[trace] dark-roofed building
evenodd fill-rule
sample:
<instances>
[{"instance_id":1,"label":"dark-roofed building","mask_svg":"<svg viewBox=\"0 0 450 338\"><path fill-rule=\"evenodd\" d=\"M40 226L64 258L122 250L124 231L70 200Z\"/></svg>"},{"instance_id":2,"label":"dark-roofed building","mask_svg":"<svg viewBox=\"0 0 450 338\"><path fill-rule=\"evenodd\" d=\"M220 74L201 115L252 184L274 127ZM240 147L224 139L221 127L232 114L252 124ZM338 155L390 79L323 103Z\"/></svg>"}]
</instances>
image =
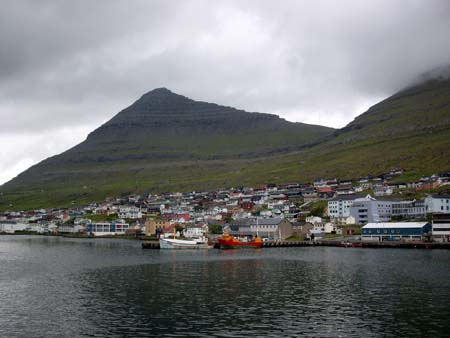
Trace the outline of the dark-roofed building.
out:
<instances>
[{"instance_id":1,"label":"dark-roofed building","mask_svg":"<svg viewBox=\"0 0 450 338\"><path fill-rule=\"evenodd\" d=\"M394 223L369 223L362 227L362 240L369 241L401 240L423 240L432 234L432 225L428 222L398 222Z\"/></svg>"},{"instance_id":2,"label":"dark-roofed building","mask_svg":"<svg viewBox=\"0 0 450 338\"><path fill-rule=\"evenodd\" d=\"M249 218L235 221L228 225L228 229L224 229L229 231L231 235L238 236L256 237L267 238L273 240L285 239L293 235L293 228L291 222L285 219L281 218Z\"/></svg>"},{"instance_id":3,"label":"dark-roofed building","mask_svg":"<svg viewBox=\"0 0 450 338\"><path fill-rule=\"evenodd\" d=\"M293 234L300 236L304 238L309 238L310 236L310 231L314 229L314 225L312 223L306 222L292 222L293 230Z\"/></svg>"}]
</instances>

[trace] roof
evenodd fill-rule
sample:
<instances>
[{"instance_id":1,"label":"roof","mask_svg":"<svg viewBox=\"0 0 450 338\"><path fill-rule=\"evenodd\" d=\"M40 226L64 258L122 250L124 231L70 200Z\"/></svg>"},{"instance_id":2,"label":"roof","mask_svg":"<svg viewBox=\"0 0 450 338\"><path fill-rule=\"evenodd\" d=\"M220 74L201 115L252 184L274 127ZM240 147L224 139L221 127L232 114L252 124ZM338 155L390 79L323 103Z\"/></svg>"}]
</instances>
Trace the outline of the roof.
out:
<instances>
[{"instance_id":1,"label":"roof","mask_svg":"<svg viewBox=\"0 0 450 338\"><path fill-rule=\"evenodd\" d=\"M428 222L394 222L390 223L369 223L362 227L364 229L382 229L401 228L422 228L428 224L431 224Z\"/></svg>"},{"instance_id":2,"label":"roof","mask_svg":"<svg viewBox=\"0 0 450 338\"><path fill-rule=\"evenodd\" d=\"M319 191L317 192L324 193L329 193L334 192L334 190L328 187L324 187L326 188L320 188L316 189Z\"/></svg>"},{"instance_id":3,"label":"roof","mask_svg":"<svg viewBox=\"0 0 450 338\"><path fill-rule=\"evenodd\" d=\"M450 194L434 194L433 193L432 198L439 199L450 199Z\"/></svg>"},{"instance_id":4,"label":"roof","mask_svg":"<svg viewBox=\"0 0 450 338\"><path fill-rule=\"evenodd\" d=\"M373 197L369 196L371 197L364 197L355 199L355 202L364 202L379 201Z\"/></svg>"},{"instance_id":5,"label":"roof","mask_svg":"<svg viewBox=\"0 0 450 338\"><path fill-rule=\"evenodd\" d=\"M283 221L283 218L262 218L264 219L258 218L258 225L276 225ZM256 224L256 221L253 223Z\"/></svg>"},{"instance_id":6,"label":"roof","mask_svg":"<svg viewBox=\"0 0 450 338\"><path fill-rule=\"evenodd\" d=\"M366 197L366 195L362 194L349 194L347 195L339 195L336 197L330 200L331 201L338 201L349 200L353 200Z\"/></svg>"},{"instance_id":7,"label":"roof","mask_svg":"<svg viewBox=\"0 0 450 338\"><path fill-rule=\"evenodd\" d=\"M232 225L239 226L244 226L257 225L255 224L262 225L277 225L284 220L282 219L284 218L275 217L277 218L258 218L256 221L256 218L251 218L239 220L232 222Z\"/></svg>"}]
</instances>

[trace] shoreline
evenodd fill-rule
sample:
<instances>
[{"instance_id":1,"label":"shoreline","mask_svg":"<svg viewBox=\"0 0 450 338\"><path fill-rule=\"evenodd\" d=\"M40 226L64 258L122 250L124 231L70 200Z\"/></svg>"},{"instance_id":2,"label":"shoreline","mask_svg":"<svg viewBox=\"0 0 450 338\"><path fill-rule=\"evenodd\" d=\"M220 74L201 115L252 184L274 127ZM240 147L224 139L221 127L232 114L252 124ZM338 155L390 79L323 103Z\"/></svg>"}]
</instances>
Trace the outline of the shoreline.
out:
<instances>
[{"instance_id":1,"label":"shoreline","mask_svg":"<svg viewBox=\"0 0 450 338\"><path fill-rule=\"evenodd\" d=\"M450 250L450 242L441 242L407 241L386 241L382 242L368 241L359 241L351 242L343 240L344 241L331 241L327 240L315 241L295 241L286 240L282 241L271 241L263 243L263 248L301 247L313 247L322 246L348 248L372 248L381 249L385 248L406 249L439 249ZM65 234L44 234L25 232L18 233L0 233L0 236L28 236L51 237L58 237L76 239L122 239L136 241L142 241L142 249L160 249L158 240L146 237L139 237L132 235L117 235L95 236L85 236ZM214 247L218 249L217 242Z\"/></svg>"},{"instance_id":2,"label":"shoreline","mask_svg":"<svg viewBox=\"0 0 450 338\"><path fill-rule=\"evenodd\" d=\"M385 248L408 249L443 249L450 250L450 243L426 242L413 241L409 242L372 242L360 241L356 242L334 241L275 241L271 242L264 242L262 248L271 248L294 247L313 247L322 246L346 248L377 248L381 249ZM142 249L160 249L159 242L157 241L144 241L142 244ZM220 249L216 242L213 248Z\"/></svg>"},{"instance_id":3,"label":"shoreline","mask_svg":"<svg viewBox=\"0 0 450 338\"><path fill-rule=\"evenodd\" d=\"M145 236L123 235L116 235L94 236L83 235L65 234L39 233L33 232L17 232L15 233L0 233L0 237L3 236L29 236L52 237L61 237L65 238L84 239L122 239L136 240L145 241L150 241L154 239Z\"/></svg>"}]
</instances>

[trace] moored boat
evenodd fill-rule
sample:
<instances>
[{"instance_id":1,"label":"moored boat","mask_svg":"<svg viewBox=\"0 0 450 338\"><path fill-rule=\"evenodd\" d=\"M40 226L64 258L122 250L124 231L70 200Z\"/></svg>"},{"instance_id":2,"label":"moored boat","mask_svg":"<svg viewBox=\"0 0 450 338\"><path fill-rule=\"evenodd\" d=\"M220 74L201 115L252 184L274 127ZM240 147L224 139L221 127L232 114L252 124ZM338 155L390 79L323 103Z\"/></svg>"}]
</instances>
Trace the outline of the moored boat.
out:
<instances>
[{"instance_id":1,"label":"moored boat","mask_svg":"<svg viewBox=\"0 0 450 338\"><path fill-rule=\"evenodd\" d=\"M168 237L161 236L159 240L161 250L162 249L209 249L210 247L206 238L190 239L179 239L172 236L172 238Z\"/></svg>"},{"instance_id":2,"label":"moored boat","mask_svg":"<svg viewBox=\"0 0 450 338\"><path fill-rule=\"evenodd\" d=\"M263 244L263 242L261 238L257 237L255 239L251 240L250 241L237 238L232 236L228 234L225 234L219 238L219 242L221 250L222 249L231 249L262 248Z\"/></svg>"}]
</instances>

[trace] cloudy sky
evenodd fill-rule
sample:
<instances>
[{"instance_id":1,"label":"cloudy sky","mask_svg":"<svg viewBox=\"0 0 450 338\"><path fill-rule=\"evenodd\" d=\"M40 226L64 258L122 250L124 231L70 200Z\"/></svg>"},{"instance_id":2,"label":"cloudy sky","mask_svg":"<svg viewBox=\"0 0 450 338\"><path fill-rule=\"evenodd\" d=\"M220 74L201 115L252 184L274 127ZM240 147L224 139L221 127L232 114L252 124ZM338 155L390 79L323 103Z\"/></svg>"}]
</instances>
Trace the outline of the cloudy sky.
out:
<instances>
[{"instance_id":1,"label":"cloudy sky","mask_svg":"<svg viewBox=\"0 0 450 338\"><path fill-rule=\"evenodd\" d=\"M338 127L342 127L373 104L407 85L423 72L450 63L450 2L446 0L300 1L188 1L89 0L73 1L35 1L7 0L1 2L0 19L0 185L42 159L61 152L85 139L87 134L145 93L156 87L163 87L192 98L236 107L251 111L275 113L288 120Z\"/></svg>"}]
</instances>

